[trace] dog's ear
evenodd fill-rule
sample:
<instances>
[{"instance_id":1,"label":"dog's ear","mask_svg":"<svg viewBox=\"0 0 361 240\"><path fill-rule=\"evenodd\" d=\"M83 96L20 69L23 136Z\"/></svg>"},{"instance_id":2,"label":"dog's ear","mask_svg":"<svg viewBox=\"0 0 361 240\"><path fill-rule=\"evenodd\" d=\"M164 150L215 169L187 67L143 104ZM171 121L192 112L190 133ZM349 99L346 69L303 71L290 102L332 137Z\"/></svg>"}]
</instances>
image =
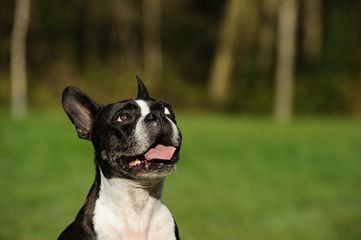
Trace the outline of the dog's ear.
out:
<instances>
[{"instance_id":1,"label":"dog's ear","mask_svg":"<svg viewBox=\"0 0 361 240\"><path fill-rule=\"evenodd\" d=\"M68 116L76 128L77 133L79 138L82 138L87 140L91 140L91 129L93 122L95 116L98 110L99 105L94 102L89 96L77 88L69 86L63 91L62 100L63 107Z\"/></svg>"},{"instance_id":2,"label":"dog's ear","mask_svg":"<svg viewBox=\"0 0 361 240\"><path fill-rule=\"evenodd\" d=\"M144 84L138 75L136 75L136 77L138 84L138 94L137 99L149 99L150 97L148 92Z\"/></svg>"}]
</instances>

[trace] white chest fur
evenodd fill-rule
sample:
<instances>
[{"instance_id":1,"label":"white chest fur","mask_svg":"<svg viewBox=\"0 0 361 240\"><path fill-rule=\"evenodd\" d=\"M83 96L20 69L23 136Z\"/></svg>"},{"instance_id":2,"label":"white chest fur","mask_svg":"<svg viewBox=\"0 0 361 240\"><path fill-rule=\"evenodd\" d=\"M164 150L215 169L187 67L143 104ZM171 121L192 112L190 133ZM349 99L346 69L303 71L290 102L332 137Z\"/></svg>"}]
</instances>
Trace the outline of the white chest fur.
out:
<instances>
[{"instance_id":1,"label":"white chest fur","mask_svg":"<svg viewBox=\"0 0 361 240\"><path fill-rule=\"evenodd\" d=\"M171 239L176 239L174 231L175 227L173 218L170 212L161 199L163 184L163 180L151 186L146 186L124 179L106 179L101 172L101 188L99 194L99 198L96 202L93 220L94 226L98 239L106 240L121 239L148 240Z\"/></svg>"}]
</instances>

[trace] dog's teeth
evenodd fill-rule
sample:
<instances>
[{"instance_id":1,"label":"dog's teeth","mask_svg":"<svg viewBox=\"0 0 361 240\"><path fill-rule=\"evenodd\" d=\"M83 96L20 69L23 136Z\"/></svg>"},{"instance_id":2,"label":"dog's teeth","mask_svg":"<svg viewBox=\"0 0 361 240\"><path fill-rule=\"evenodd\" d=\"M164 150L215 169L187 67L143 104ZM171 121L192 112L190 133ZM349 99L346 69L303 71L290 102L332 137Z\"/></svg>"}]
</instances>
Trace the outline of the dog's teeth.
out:
<instances>
[{"instance_id":1,"label":"dog's teeth","mask_svg":"<svg viewBox=\"0 0 361 240\"><path fill-rule=\"evenodd\" d=\"M133 167L138 165L142 163L141 162L139 159L135 159L137 160L130 161L129 164L130 167Z\"/></svg>"}]
</instances>

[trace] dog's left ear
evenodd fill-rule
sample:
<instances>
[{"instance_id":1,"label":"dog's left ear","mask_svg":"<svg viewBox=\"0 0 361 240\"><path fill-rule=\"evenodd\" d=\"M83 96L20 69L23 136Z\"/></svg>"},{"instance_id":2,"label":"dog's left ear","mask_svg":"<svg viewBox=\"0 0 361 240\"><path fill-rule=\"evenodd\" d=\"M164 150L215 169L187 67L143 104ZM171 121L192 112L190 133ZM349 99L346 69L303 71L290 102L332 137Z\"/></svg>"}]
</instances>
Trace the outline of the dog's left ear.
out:
<instances>
[{"instance_id":1,"label":"dog's left ear","mask_svg":"<svg viewBox=\"0 0 361 240\"><path fill-rule=\"evenodd\" d=\"M89 96L77 88L75 87L68 87L63 91L62 100L63 108L72 122L75 126L79 138L82 138L87 140L91 140L91 130L94 119L98 109L99 105L94 102Z\"/></svg>"},{"instance_id":2,"label":"dog's left ear","mask_svg":"<svg viewBox=\"0 0 361 240\"><path fill-rule=\"evenodd\" d=\"M148 92L144 84L138 75L136 75L136 77L138 84L138 94L137 99L149 99L150 97Z\"/></svg>"}]
</instances>

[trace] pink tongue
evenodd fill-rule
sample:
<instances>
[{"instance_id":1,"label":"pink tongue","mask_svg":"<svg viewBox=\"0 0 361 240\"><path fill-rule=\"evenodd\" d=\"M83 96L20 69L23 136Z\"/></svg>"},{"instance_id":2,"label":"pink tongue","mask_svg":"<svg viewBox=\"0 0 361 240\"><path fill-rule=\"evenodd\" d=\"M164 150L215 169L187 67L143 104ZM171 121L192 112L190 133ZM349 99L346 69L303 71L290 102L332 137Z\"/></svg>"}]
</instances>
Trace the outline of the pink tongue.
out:
<instances>
[{"instance_id":1,"label":"pink tongue","mask_svg":"<svg viewBox=\"0 0 361 240\"><path fill-rule=\"evenodd\" d=\"M148 160L158 159L163 160L170 160L176 150L176 148L172 146L166 146L158 144L155 148L150 149L149 151L145 153L145 159Z\"/></svg>"}]
</instances>

